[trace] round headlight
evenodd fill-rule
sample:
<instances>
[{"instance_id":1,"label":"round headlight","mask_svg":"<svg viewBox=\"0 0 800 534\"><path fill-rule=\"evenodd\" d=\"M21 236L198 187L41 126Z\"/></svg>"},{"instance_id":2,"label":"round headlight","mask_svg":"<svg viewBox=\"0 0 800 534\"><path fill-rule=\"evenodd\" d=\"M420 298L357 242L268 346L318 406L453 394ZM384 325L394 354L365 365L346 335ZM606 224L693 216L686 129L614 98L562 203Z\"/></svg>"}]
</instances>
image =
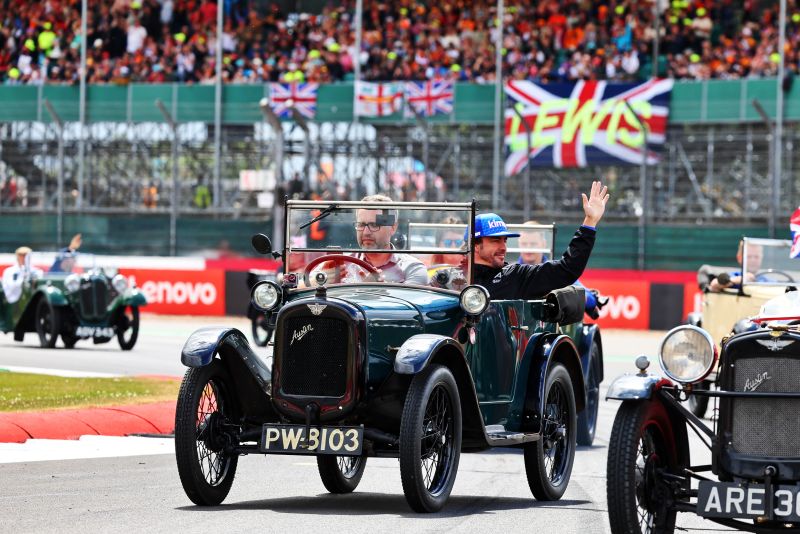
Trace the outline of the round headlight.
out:
<instances>
[{"instance_id":1,"label":"round headlight","mask_svg":"<svg viewBox=\"0 0 800 534\"><path fill-rule=\"evenodd\" d=\"M280 289L275 282L268 281L263 281L256 284L253 288L251 298L255 307L263 311L269 311L276 307L279 301L280 295Z\"/></svg>"},{"instance_id":2,"label":"round headlight","mask_svg":"<svg viewBox=\"0 0 800 534\"><path fill-rule=\"evenodd\" d=\"M489 303L489 295L488 290L481 286L469 286L461 292L459 299L461 308L469 315L478 315L484 312Z\"/></svg>"},{"instance_id":3,"label":"round headlight","mask_svg":"<svg viewBox=\"0 0 800 534\"><path fill-rule=\"evenodd\" d=\"M80 277L75 274L71 274L66 277L64 284L67 291L72 293L78 290L80 285Z\"/></svg>"},{"instance_id":4,"label":"round headlight","mask_svg":"<svg viewBox=\"0 0 800 534\"><path fill-rule=\"evenodd\" d=\"M659 357L662 368L669 377L680 383L694 383L700 381L710 373L717 359L717 353L712 339L706 331L694 326L683 325L675 328L668 332L660 345Z\"/></svg>"},{"instance_id":5,"label":"round headlight","mask_svg":"<svg viewBox=\"0 0 800 534\"><path fill-rule=\"evenodd\" d=\"M127 279L121 274L118 274L113 277L112 281L112 285L118 293L123 293L128 285Z\"/></svg>"}]
</instances>

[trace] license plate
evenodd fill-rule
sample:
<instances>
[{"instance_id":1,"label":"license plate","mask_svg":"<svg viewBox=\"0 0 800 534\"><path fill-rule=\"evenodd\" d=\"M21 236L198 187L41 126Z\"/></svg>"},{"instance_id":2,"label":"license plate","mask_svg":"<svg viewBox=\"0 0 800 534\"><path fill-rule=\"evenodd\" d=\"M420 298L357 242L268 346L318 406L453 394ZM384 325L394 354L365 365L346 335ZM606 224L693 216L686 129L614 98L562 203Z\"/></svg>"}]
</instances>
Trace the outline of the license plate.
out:
<instances>
[{"instance_id":1,"label":"license plate","mask_svg":"<svg viewBox=\"0 0 800 534\"><path fill-rule=\"evenodd\" d=\"M363 437L363 427L345 426L334 426L310 427L308 438L306 440L306 425L292 425L264 424L262 430L261 451L265 453L315 454L327 454L347 456L358 456L362 455Z\"/></svg>"},{"instance_id":2,"label":"license plate","mask_svg":"<svg viewBox=\"0 0 800 534\"><path fill-rule=\"evenodd\" d=\"M113 327L78 326L75 330L75 336L81 338L88 338L92 337L101 338L110 338L114 336L115 332Z\"/></svg>"},{"instance_id":3,"label":"license plate","mask_svg":"<svg viewBox=\"0 0 800 534\"><path fill-rule=\"evenodd\" d=\"M756 484L744 484L701 481L699 487L697 505L697 514L704 517L741 518L754 518L766 516L766 494L764 485ZM773 486L774 494L773 503L775 519L790 522L800 521L800 486Z\"/></svg>"}]
</instances>

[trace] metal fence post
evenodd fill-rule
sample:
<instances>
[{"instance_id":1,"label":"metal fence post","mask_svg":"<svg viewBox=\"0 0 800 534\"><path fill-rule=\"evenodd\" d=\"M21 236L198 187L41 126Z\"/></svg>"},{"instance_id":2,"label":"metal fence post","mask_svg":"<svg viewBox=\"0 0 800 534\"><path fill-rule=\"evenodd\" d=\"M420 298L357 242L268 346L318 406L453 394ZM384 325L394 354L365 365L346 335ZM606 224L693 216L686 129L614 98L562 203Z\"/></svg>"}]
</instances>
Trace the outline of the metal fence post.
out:
<instances>
[{"instance_id":1,"label":"metal fence post","mask_svg":"<svg viewBox=\"0 0 800 534\"><path fill-rule=\"evenodd\" d=\"M280 194L281 189L284 182L283 177L283 128L280 120L269 105L267 98L262 98L259 103L259 107L265 120L272 128L276 138L275 145L275 187L273 195L273 250L279 250L283 248L283 237L284 233L283 224L283 208L281 204L282 198Z\"/></svg>"},{"instance_id":2,"label":"metal fence post","mask_svg":"<svg viewBox=\"0 0 800 534\"><path fill-rule=\"evenodd\" d=\"M641 120L627 100L623 101L630 111L641 129L643 138L642 149L642 159L640 167L639 187L641 198L641 214L638 220L638 248L637 269L644 270L646 264L645 260L646 252L646 221L648 209L649 209L647 195L647 174L648 128L646 123Z\"/></svg>"},{"instance_id":3,"label":"metal fence post","mask_svg":"<svg viewBox=\"0 0 800 534\"><path fill-rule=\"evenodd\" d=\"M155 104L164 117L171 129L173 134L171 155L172 159L172 187L171 198L170 221L170 255L175 256L177 252L177 225L179 194L178 189L179 185L178 178L178 145L179 141L177 125L173 118L160 99L156 99Z\"/></svg>"},{"instance_id":4,"label":"metal fence post","mask_svg":"<svg viewBox=\"0 0 800 534\"><path fill-rule=\"evenodd\" d=\"M57 199L57 233L56 240L58 248L61 248L63 235L63 213L64 209L63 204L64 174L64 125L61 119L47 98L44 98L43 103L57 127L58 135L58 144Z\"/></svg>"},{"instance_id":5,"label":"metal fence post","mask_svg":"<svg viewBox=\"0 0 800 534\"><path fill-rule=\"evenodd\" d=\"M528 160L526 164L526 175L524 185L524 217L525 221L530 220L531 211L530 196L531 174L531 164L530 160L532 131L517 106L513 106L512 109L519 119L526 132L526 142L527 156Z\"/></svg>"}]
</instances>

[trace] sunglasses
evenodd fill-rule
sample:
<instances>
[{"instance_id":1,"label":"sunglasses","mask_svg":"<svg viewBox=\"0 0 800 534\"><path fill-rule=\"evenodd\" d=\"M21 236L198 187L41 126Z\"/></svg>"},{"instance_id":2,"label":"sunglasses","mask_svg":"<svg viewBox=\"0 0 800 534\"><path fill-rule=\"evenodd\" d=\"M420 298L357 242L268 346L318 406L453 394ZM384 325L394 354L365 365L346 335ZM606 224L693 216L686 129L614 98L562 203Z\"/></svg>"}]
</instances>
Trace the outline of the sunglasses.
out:
<instances>
[{"instance_id":1,"label":"sunglasses","mask_svg":"<svg viewBox=\"0 0 800 534\"><path fill-rule=\"evenodd\" d=\"M464 239L443 239L442 242L445 247L450 248L457 248L461 247L464 243Z\"/></svg>"},{"instance_id":2,"label":"sunglasses","mask_svg":"<svg viewBox=\"0 0 800 534\"><path fill-rule=\"evenodd\" d=\"M363 231L366 226L370 231L375 232L379 230L383 225L377 224L379 223L375 223L356 222L353 227L358 231Z\"/></svg>"}]
</instances>

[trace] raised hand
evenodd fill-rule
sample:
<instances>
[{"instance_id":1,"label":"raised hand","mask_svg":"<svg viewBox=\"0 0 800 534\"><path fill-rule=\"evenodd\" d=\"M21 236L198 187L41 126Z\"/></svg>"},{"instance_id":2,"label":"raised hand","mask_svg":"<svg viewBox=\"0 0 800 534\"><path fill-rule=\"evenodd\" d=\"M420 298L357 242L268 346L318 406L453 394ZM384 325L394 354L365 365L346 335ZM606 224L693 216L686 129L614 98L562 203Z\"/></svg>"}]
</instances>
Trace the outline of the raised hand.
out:
<instances>
[{"instance_id":1,"label":"raised hand","mask_svg":"<svg viewBox=\"0 0 800 534\"><path fill-rule=\"evenodd\" d=\"M604 213L606 204L610 196L608 192L607 186L603 186L600 181L593 181L589 196L582 194L583 207L585 214L583 225L595 227L602 217Z\"/></svg>"}]
</instances>

